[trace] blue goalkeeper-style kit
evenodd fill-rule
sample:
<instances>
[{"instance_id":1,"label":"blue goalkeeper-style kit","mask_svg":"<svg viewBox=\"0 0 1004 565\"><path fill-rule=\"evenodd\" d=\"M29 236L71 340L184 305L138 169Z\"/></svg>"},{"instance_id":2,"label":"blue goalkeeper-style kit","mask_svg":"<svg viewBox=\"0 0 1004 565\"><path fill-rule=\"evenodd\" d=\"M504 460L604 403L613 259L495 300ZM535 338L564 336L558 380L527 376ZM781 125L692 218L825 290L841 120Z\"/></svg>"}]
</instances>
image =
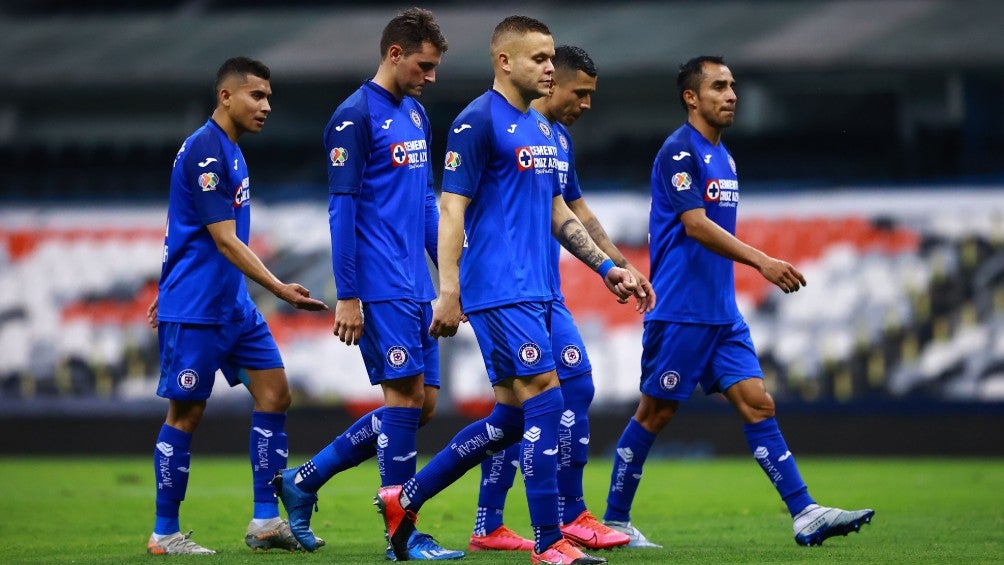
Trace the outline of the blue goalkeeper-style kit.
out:
<instances>
[{"instance_id":1,"label":"blue goalkeeper-style kit","mask_svg":"<svg viewBox=\"0 0 1004 565\"><path fill-rule=\"evenodd\" d=\"M414 98L406 96L400 100L372 81L367 81L335 110L324 132L329 192L329 223L332 247L332 264L339 299L359 298L363 304L366 323L360 347L372 383L424 373L426 385L439 386L438 347L426 332L431 322L431 302L435 294L426 260L426 251L436 261L438 217L429 152L432 131L425 110Z\"/></svg>"}]
</instances>

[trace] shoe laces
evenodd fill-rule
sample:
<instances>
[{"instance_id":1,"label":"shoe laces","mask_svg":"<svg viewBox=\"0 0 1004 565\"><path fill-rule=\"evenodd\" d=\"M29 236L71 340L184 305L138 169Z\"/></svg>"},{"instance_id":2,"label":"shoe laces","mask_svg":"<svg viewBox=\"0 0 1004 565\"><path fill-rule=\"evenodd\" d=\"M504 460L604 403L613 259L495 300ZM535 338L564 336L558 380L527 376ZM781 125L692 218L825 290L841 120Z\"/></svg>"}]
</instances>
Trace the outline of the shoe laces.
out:
<instances>
[{"instance_id":1,"label":"shoe laces","mask_svg":"<svg viewBox=\"0 0 1004 565\"><path fill-rule=\"evenodd\" d=\"M157 543L167 542L162 544L165 549L176 550L193 550L198 549L202 550L206 549L190 539L194 531L190 529L187 533L177 536L164 539Z\"/></svg>"}]
</instances>

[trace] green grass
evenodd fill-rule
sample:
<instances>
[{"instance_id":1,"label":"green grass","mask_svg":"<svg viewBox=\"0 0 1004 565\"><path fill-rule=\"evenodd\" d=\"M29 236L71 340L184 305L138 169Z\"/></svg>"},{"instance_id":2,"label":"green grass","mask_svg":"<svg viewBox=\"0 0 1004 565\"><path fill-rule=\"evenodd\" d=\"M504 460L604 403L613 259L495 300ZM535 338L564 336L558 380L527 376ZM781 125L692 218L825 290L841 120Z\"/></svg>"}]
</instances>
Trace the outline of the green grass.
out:
<instances>
[{"instance_id":1,"label":"green grass","mask_svg":"<svg viewBox=\"0 0 1004 565\"><path fill-rule=\"evenodd\" d=\"M768 481L750 458L648 462L632 518L649 538L666 546L659 550L618 550L599 553L613 564L748 563L1004 563L1004 460L930 459L838 459L802 457L799 464L813 495L823 504L877 509L875 520L860 533L828 540L823 547L803 548L793 543L790 518ZM150 557L144 553L153 520L153 473L150 458L0 458L0 563L151 563L163 558L172 562L277 564L284 563L382 563L382 522L371 503L377 481L376 468L369 463L334 478L320 493L320 511L313 520L314 530L328 541L328 546L312 554L251 553L242 542L250 512L250 470L241 458L215 458L195 453L187 498L182 507L182 527L196 530L193 539L220 552L213 556ZM476 506L477 472L473 471L424 506L419 528L435 535L446 547L465 548ZM596 459L586 469L586 498L595 514L603 515L610 460ZM507 524L524 535L530 534L523 490L517 480L506 516ZM466 563L529 563L529 556L511 553L479 552L467 555Z\"/></svg>"}]
</instances>

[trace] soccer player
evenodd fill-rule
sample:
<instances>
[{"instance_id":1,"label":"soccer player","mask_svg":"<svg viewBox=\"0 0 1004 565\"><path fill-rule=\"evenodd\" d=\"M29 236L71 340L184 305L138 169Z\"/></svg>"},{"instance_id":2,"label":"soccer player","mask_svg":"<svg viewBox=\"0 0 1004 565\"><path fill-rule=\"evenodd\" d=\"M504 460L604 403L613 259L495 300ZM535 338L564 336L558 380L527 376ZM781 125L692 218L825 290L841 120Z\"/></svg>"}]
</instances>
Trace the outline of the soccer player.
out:
<instances>
[{"instance_id":1,"label":"soccer player","mask_svg":"<svg viewBox=\"0 0 1004 565\"><path fill-rule=\"evenodd\" d=\"M589 430L588 409L594 394L591 365L581 337L566 306L560 288L559 243L552 241L552 267L553 298L550 322L552 351L564 401L564 409L559 430L558 499L562 533L577 544L590 549L606 549L629 543L630 537L600 523L586 507L583 491L583 472L588 456ZM583 197L576 173L571 139L567 130L591 105L591 98L597 86L597 69L591 57L580 47L560 46L555 49L553 82L550 94L532 101L530 105L547 119L557 140L559 159L559 182L565 202L586 228L597 245L620 266L630 270L646 294L646 302L639 302L638 311L648 311L656 299L649 281L627 261L610 239ZM518 535L503 524L503 509L506 495L515 478L519 448L514 444L481 463L482 477L476 521L469 545L469 550L532 550L533 542Z\"/></svg>"},{"instance_id":2,"label":"soccer player","mask_svg":"<svg viewBox=\"0 0 1004 565\"><path fill-rule=\"evenodd\" d=\"M408 559L406 543L421 505L487 456L521 440L520 459L535 538L532 563L596 563L606 561L586 555L560 534L556 485L559 422L564 405L550 348L548 325L553 294L550 281L551 249L545 242L553 233L573 254L600 274L608 288L624 301L633 294L642 295L629 271L618 267L598 248L565 204L557 183L558 157L553 130L542 115L530 107L530 101L548 93L552 76L554 48L551 33L542 22L523 16L509 16L496 26L491 42L494 76L493 88L470 103L453 122L447 144L439 234L440 293L429 330L432 337L454 336L465 313L475 332L497 400L492 413L459 432L417 475L401 485L381 488L375 501L384 517L387 536L398 559Z\"/></svg>"},{"instance_id":3,"label":"soccer player","mask_svg":"<svg viewBox=\"0 0 1004 565\"><path fill-rule=\"evenodd\" d=\"M833 535L844 535L871 521L873 509L850 511L819 506L810 495L776 422L774 401L767 392L748 326L738 309L735 298L734 261L750 266L785 293L796 292L807 281L794 266L746 244L734 237L739 190L735 161L721 142L722 131L733 123L737 100L733 75L721 57L701 56L682 64L676 81L680 100L687 113L687 123L670 135L656 156L651 178L650 245L652 283L662 300L645 316L640 403L617 444L604 523L630 535L634 546L655 547L630 522L630 511L647 455L657 434L671 421L681 403L689 398L699 383L706 394L721 393L737 409L751 453L781 496L793 518L795 541L801 545L817 545Z\"/></svg>"},{"instance_id":4,"label":"soccer player","mask_svg":"<svg viewBox=\"0 0 1004 565\"><path fill-rule=\"evenodd\" d=\"M416 473L416 429L432 416L440 384L438 345L426 330L432 319L431 301L435 293L426 260L426 252L436 261L438 213L429 154L431 130L426 112L416 99L436 78L436 69L449 46L431 12L413 7L397 15L385 26L380 43L381 61L375 75L337 107L325 129L324 142L328 158L329 210L333 270L338 294L333 332L346 345L359 345L371 384L382 387L385 405L361 418L303 465L276 474L275 486L288 512L293 533L307 551L314 551L316 543L309 524L319 488L338 473L376 455L382 486L400 484ZM442 548L429 535L415 532L407 543L411 560L461 559L465 553Z\"/></svg>"},{"instance_id":5,"label":"soccer player","mask_svg":"<svg viewBox=\"0 0 1004 565\"><path fill-rule=\"evenodd\" d=\"M226 60L218 71L215 86L217 105L209 120L185 140L178 152L172 168L163 264L158 296L148 311L148 319L158 327L161 373L157 394L170 400L166 420L159 433L152 458L156 483L156 521L147 547L150 554L215 554L180 532L179 509L187 491L192 436L201 421L219 369L232 387L243 380L254 399L249 447L254 487L254 514L244 539L251 548L296 550L299 546L279 513L269 481L276 470L286 466L287 438L283 428L291 397L280 354L266 322L250 298L245 281L245 275L300 310L327 310L325 302L311 298L307 289L297 283L284 283L271 273L249 247L251 193L247 167L237 141L245 133L259 133L270 113L270 69L260 62L240 57Z\"/></svg>"}]
</instances>

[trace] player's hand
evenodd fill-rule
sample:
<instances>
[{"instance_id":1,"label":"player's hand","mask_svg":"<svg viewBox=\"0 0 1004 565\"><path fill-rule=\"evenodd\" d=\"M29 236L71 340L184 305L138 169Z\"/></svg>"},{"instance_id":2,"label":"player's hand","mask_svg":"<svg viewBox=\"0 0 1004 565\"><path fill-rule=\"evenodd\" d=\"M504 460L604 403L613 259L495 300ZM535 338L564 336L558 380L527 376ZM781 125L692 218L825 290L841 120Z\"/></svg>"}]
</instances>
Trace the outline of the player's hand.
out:
<instances>
[{"instance_id":1,"label":"player's hand","mask_svg":"<svg viewBox=\"0 0 1004 565\"><path fill-rule=\"evenodd\" d=\"M429 335L434 338L445 337L451 337L455 335L461 322L466 321L466 317L463 313L458 293L444 293L434 302L432 321L429 330Z\"/></svg>"},{"instance_id":2,"label":"player's hand","mask_svg":"<svg viewBox=\"0 0 1004 565\"><path fill-rule=\"evenodd\" d=\"M783 292L787 293L796 292L803 286L807 286L806 278L793 266L787 262L769 257L767 261L759 268L760 272L765 279L779 287Z\"/></svg>"},{"instance_id":3,"label":"player's hand","mask_svg":"<svg viewBox=\"0 0 1004 565\"><path fill-rule=\"evenodd\" d=\"M148 323L152 329L158 329L158 308L159 294L153 301L150 305L147 310L147 319Z\"/></svg>"},{"instance_id":4,"label":"player's hand","mask_svg":"<svg viewBox=\"0 0 1004 565\"><path fill-rule=\"evenodd\" d=\"M637 282L631 272L626 269L618 267L614 267L609 270L604 278L604 283L610 291L616 295L620 303L626 303L629 298L633 295L637 295L641 297L647 296L644 290L638 287Z\"/></svg>"},{"instance_id":5,"label":"player's hand","mask_svg":"<svg viewBox=\"0 0 1004 565\"><path fill-rule=\"evenodd\" d=\"M629 270L637 282L637 288L635 292L636 302L636 311L640 313L646 313L652 311L656 303L656 295L650 281L629 262L625 268Z\"/></svg>"},{"instance_id":6,"label":"player's hand","mask_svg":"<svg viewBox=\"0 0 1004 565\"><path fill-rule=\"evenodd\" d=\"M297 283L284 284L276 296L298 309L312 311L328 310L328 306L322 301L311 298L309 290Z\"/></svg>"},{"instance_id":7,"label":"player's hand","mask_svg":"<svg viewBox=\"0 0 1004 565\"><path fill-rule=\"evenodd\" d=\"M333 334L338 337L340 341L350 346L358 344L363 333L364 327L364 317L361 300L357 298L350 298L337 301L335 311L335 318L333 328Z\"/></svg>"}]
</instances>

